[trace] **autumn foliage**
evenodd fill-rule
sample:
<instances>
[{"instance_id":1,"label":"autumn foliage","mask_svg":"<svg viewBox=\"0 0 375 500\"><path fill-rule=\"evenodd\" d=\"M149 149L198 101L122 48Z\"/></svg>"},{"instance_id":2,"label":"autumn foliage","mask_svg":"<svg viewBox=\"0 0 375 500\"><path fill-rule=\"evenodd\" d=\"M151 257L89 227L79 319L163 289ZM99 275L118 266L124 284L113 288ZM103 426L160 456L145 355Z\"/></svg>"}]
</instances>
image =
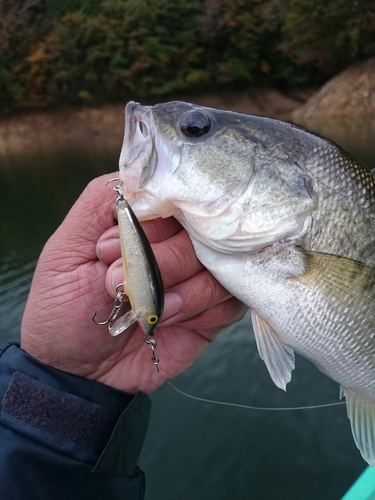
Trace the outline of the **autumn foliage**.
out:
<instances>
[{"instance_id":1,"label":"autumn foliage","mask_svg":"<svg viewBox=\"0 0 375 500\"><path fill-rule=\"evenodd\" d=\"M20 107L70 103L98 103L123 99L127 96L164 95L185 90L200 91L226 84L265 85L287 85L319 84L352 62L375 55L375 8L373 0L101 0L0 0L0 110L7 111Z\"/></svg>"}]
</instances>

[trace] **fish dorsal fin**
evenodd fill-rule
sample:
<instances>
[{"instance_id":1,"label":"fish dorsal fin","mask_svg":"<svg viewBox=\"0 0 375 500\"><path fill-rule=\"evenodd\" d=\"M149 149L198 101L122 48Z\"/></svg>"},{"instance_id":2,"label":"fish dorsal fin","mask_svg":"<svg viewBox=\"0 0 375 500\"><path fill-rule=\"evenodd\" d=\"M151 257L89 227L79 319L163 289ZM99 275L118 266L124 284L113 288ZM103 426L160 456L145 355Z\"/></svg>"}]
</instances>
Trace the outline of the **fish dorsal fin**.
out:
<instances>
[{"instance_id":1,"label":"fish dorsal fin","mask_svg":"<svg viewBox=\"0 0 375 500\"><path fill-rule=\"evenodd\" d=\"M251 311L252 322L258 351L261 358L265 363L272 379L276 386L286 391L286 385L291 379L291 373L295 366L295 358L293 349L281 341L277 334L269 324L253 310Z\"/></svg>"},{"instance_id":2,"label":"fish dorsal fin","mask_svg":"<svg viewBox=\"0 0 375 500\"><path fill-rule=\"evenodd\" d=\"M375 467L375 403L372 402L361 397L347 389L340 386L340 398L344 396L346 397L347 413L351 423L351 427L355 443L367 463L373 467Z\"/></svg>"}]
</instances>

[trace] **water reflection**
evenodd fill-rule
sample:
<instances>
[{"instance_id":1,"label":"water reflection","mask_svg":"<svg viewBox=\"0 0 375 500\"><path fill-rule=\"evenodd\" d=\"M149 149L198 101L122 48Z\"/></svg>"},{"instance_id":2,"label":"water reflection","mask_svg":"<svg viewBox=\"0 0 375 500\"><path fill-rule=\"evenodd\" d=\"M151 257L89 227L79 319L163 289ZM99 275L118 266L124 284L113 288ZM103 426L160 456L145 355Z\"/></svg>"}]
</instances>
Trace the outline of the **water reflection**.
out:
<instances>
[{"instance_id":1,"label":"water reflection","mask_svg":"<svg viewBox=\"0 0 375 500\"><path fill-rule=\"evenodd\" d=\"M37 259L30 260L29 255L23 255L19 252L14 251L2 258L0 264L0 299L1 337L1 344L8 341L14 341L19 339L19 333L22 316L26 300L28 295L32 277Z\"/></svg>"},{"instance_id":2,"label":"water reflection","mask_svg":"<svg viewBox=\"0 0 375 500\"><path fill-rule=\"evenodd\" d=\"M153 396L153 411L148 435L141 457L141 464L147 475L147 500L170 500L199 498L225 500L229 498L265 500L296 499L314 500L318 498L337 500L366 466L354 445L344 407L290 413L276 412L264 413L210 405L187 399L174 392L170 387L165 386ZM116 170L120 146L95 148L95 144L89 143L68 151L2 157L0 172L0 315L0 341L18 340L21 317L36 261L43 245L64 217L88 181L96 176ZM338 386L307 362L298 357L296 371L286 394L273 386L263 362L259 359L248 317L238 325L224 332L192 367L175 381L176 385L189 393L203 397L258 406L284 406L307 405L338 400ZM309 125L314 131L327 135L351 152L371 168L375 167L375 124L325 122ZM162 362L164 349L160 346L159 356Z\"/></svg>"},{"instance_id":3,"label":"water reflection","mask_svg":"<svg viewBox=\"0 0 375 500\"><path fill-rule=\"evenodd\" d=\"M63 219L76 199L89 181L96 176L117 170L118 151L104 149L96 150L88 144L79 150L60 151L28 156L19 155L0 158L0 212L1 216L0 237L0 312L2 313L0 325L0 340L18 340L21 317L36 261L44 244Z\"/></svg>"}]
</instances>

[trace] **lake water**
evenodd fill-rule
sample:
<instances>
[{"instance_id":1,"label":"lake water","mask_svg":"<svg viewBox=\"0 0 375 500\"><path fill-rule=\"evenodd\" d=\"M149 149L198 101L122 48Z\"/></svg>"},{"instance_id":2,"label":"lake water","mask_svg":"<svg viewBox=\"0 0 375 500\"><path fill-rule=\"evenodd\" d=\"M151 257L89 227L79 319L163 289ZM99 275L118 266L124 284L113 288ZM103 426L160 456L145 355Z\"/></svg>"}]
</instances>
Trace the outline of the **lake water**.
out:
<instances>
[{"instance_id":1,"label":"lake water","mask_svg":"<svg viewBox=\"0 0 375 500\"><path fill-rule=\"evenodd\" d=\"M366 466L353 443L345 406L303 411L256 411L210 404L188 399L166 385L152 396L153 406L149 430L140 461L147 478L147 500L248 500L300 500L338 500ZM115 148L102 144L97 148L95 142L63 152L2 157L0 172L0 341L18 340L21 318L36 261L45 242L61 221L88 181L99 174L116 171L120 145ZM222 333L193 366L173 382L177 387L195 396L217 400L266 407L303 406L338 401L338 386L320 373L307 361L298 356L292 381L286 394L274 386L257 352L249 318ZM371 168L375 167L375 131L373 125L311 125L316 131L329 135ZM158 353L162 363L163 352L161 347Z\"/></svg>"}]
</instances>

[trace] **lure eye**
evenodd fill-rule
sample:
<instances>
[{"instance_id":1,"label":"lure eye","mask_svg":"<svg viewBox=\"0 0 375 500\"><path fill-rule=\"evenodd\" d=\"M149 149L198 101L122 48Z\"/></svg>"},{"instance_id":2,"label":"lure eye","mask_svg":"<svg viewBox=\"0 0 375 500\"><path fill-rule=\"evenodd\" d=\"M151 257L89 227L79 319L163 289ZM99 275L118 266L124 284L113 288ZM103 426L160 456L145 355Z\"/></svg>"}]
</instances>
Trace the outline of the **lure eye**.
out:
<instances>
[{"instance_id":1,"label":"lure eye","mask_svg":"<svg viewBox=\"0 0 375 500\"><path fill-rule=\"evenodd\" d=\"M209 117L203 113L198 111L194 111L189 113L182 117L180 125L180 129L183 134L189 137L200 137L209 132L211 128L211 121Z\"/></svg>"},{"instance_id":2,"label":"lure eye","mask_svg":"<svg viewBox=\"0 0 375 500\"><path fill-rule=\"evenodd\" d=\"M157 315L149 315L146 319L147 323L151 325L152 325L156 324L159 318Z\"/></svg>"}]
</instances>

